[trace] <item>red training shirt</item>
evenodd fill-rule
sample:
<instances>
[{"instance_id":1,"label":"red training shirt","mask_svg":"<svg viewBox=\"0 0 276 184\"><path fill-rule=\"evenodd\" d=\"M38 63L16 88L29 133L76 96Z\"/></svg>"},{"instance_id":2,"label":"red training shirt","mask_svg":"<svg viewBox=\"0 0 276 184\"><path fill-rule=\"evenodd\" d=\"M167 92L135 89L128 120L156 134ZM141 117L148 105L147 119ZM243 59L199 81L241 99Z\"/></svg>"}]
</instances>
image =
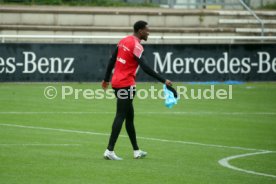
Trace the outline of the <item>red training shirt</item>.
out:
<instances>
[{"instance_id":1,"label":"red training shirt","mask_svg":"<svg viewBox=\"0 0 276 184\"><path fill-rule=\"evenodd\" d=\"M138 67L138 63L135 59L134 56L140 58L144 50L142 45L140 43L141 40L136 37L132 35L131 35L122 39L118 44L118 52L113 74L111 83L113 88L122 88L131 86L135 85L136 73Z\"/></svg>"}]
</instances>

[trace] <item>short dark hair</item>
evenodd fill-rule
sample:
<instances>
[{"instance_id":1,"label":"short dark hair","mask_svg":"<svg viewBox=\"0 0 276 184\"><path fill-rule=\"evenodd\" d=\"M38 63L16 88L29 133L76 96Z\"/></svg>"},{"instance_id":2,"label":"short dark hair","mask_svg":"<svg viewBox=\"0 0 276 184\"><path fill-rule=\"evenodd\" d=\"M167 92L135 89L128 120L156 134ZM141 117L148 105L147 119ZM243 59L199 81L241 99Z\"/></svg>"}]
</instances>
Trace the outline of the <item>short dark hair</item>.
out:
<instances>
[{"instance_id":1,"label":"short dark hair","mask_svg":"<svg viewBox=\"0 0 276 184\"><path fill-rule=\"evenodd\" d=\"M147 24L148 26L148 23L144 21L140 20L141 21L137 21L134 25L133 28L134 28L134 32L137 33L140 29L144 29L146 26Z\"/></svg>"}]
</instances>

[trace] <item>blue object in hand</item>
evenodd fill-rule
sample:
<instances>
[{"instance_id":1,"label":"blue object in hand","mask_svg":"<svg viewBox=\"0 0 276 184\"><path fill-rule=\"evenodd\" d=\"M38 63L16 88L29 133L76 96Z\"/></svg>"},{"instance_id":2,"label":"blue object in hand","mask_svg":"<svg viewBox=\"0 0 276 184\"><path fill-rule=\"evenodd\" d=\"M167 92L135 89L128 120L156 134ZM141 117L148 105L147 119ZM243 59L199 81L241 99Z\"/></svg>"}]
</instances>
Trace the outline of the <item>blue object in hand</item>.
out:
<instances>
[{"instance_id":1,"label":"blue object in hand","mask_svg":"<svg viewBox=\"0 0 276 184\"><path fill-rule=\"evenodd\" d=\"M164 94L165 98L165 106L169 108L171 108L175 105L177 104L177 100L178 100L176 95L170 90L168 89L166 85L163 85Z\"/></svg>"}]
</instances>

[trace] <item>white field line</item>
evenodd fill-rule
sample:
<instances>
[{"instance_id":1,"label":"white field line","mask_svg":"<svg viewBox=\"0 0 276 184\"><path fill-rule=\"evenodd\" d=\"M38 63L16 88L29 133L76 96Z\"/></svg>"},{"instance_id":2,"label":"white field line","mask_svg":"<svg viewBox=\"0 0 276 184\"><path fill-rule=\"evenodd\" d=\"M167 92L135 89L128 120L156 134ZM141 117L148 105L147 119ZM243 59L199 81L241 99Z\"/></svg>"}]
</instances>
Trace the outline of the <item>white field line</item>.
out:
<instances>
[{"instance_id":1,"label":"white field line","mask_svg":"<svg viewBox=\"0 0 276 184\"><path fill-rule=\"evenodd\" d=\"M161 112L138 112L140 111L134 113L139 114L165 114L184 115L276 115L276 112L221 112L203 111L193 112L179 111ZM115 112L92 112L94 111L88 112L90 111L84 112L69 111L67 112L57 112L59 111L53 112L30 112L25 112L15 111L5 112L1 111L0 114L10 114L19 115L24 114L22 115L48 114L115 114Z\"/></svg>"},{"instance_id":2,"label":"white field line","mask_svg":"<svg viewBox=\"0 0 276 184\"><path fill-rule=\"evenodd\" d=\"M267 151L269 150L264 150L251 148L247 148L234 146L228 146L212 144L206 144L202 143L185 141L175 140L160 139L156 138L142 137L136 137L139 139L151 141L165 142L172 143L186 144L193 145L203 146L208 147L225 148L241 150L252 151ZM31 129L44 130L55 131L73 133L86 134L95 135L106 136L110 136L110 134L104 133L92 132L88 131L72 130L65 129L51 128L44 127L30 126L21 125L13 124L0 124L0 126L14 127L19 128L24 128ZM120 135L120 137L129 137L125 135L124 135Z\"/></svg>"},{"instance_id":3,"label":"white field line","mask_svg":"<svg viewBox=\"0 0 276 184\"><path fill-rule=\"evenodd\" d=\"M99 135L104 136L108 136L111 134L102 133L92 132L86 131L72 130L64 129L50 128L44 127L28 126L21 125L11 124L0 124L0 126L6 126L10 127L25 128L29 129L46 130L55 131L64 132L75 133L84 134Z\"/></svg>"},{"instance_id":4,"label":"white field line","mask_svg":"<svg viewBox=\"0 0 276 184\"><path fill-rule=\"evenodd\" d=\"M250 153L238 155L236 155L224 158L218 161L218 163L224 167L234 170L247 173L250 174L252 174L262 176L276 178L276 175L269 174L257 172L249 170L242 169L231 165L229 162L231 160L237 159L239 158L251 156L263 154L276 153L272 151L262 151L260 152Z\"/></svg>"},{"instance_id":5,"label":"white field line","mask_svg":"<svg viewBox=\"0 0 276 184\"><path fill-rule=\"evenodd\" d=\"M186 141L174 140L170 140L154 138L142 137L137 137L140 139L154 141L162 142L175 143L184 144L193 145L209 147L222 148L235 149L239 150L254 151L267 151L269 150L265 150L250 148L248 148L236 146L228 146L213 144L207 144L195 142Z\"/></svg>"},{"instance_id":6,"label":"white field line","mask_svg":"<svg viewBox=\"0 0 276 184\"><path fill-rule=\"evenodd\" d=\"M65 146L63 147L70 146L68 147L73 146L80 146L80 144L28 144L22 143L24 144L0 144L0 147L10 147L17 146L15 147L20 146L37 146L41 147L40 146L44 147L44 146L48 147L52 147Z\"/></svg>"},{"instance_id":7,"label":"white field line","mask_svg":"<svg viewBox=\"0 0 276 184\"><path fill-rule=\"evenodd\" d=\"M142 137L138 137L139 139L143 139L145 140L162 142L175 143L185 144L201 146L210 147L223 148L234 149L250 151L259 151L255 153L250 153L246 154L233 156L222 159L219 162L222 166L239 171L244 172L251 174L275 178L276 176L263 173L254 172L254 171L245 170L232 166L228 163L229 160L233 160L234 159L253 155L271 153L275 151L273 151L257 149L240 147L234 146L228 146L211 144L207 144L195 142L179 141L175 140L171 140L154 138ZM63 129L52 128L42 127L30 126L11 124L0 124L0 126L4 126L20 128L36 129L41 130L57 131L62 132L74 133L85 134L96 135L105 136L109 136L109 134L86 131L73 130ZM120 137L128 137L125 135L120 135Z\"/></svg>"}]
</instances>

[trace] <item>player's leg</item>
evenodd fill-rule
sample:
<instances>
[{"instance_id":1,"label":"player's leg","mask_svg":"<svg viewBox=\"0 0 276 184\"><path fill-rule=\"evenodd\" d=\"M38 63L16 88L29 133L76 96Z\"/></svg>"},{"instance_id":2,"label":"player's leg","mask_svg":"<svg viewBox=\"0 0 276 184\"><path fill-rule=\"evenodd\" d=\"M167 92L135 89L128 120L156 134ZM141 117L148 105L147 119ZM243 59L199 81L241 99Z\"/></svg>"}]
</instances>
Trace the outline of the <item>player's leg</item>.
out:
<instances>
[{"instance_id":1,"label":"player's leg","mask_svg":"<svg viewBox=\"0 0 276 184\"><path fill-rule=\"evenodd\" d=\"M114 147L120 133L122 126L123 123L126 117L128 105L128 100L126 99L119 99L118 97L117 102L117 106L116 115L113 122L112 129L109 141L108 148L109 151L113 151L114 149Z\"/></svg>"},{"instance_id":2,"label":"player's leg","mask_svg":"<svg viewBox=\"0 0 276 184\"><path fill-rule=\"evenodd\" d=\"M117 99L117 106L116 115L113 122L111 134L109 140L108 146L105 152L104 153L104 158L110 160L121 160L123 159L119 157L115 154L114 149L115 145L121 130L123 122L124 122L126 116L127 104L127 100L125 99Z\"/></svg>"},{"instance_id":3,"label":"player's leg","mask_svg":"<svg viewBox=\"0 0 276 184\"><path fill-rule=\"evenodd\" d=\"M105 159L116 160L123 160L115 154L114 149L115 145L121 130L122 126L123 123L126 117L127 109L128 107L127 102L128 104L128 99L118 98L117 92L118 94L118 89L115 89L115 94L117 98L116 111L116 115L113 122L112 129L107 149L104 153L104 157Z\"/></svg>"},{"instance_id":4,"label":"player's leg","mask_svg":"<svg viewBox=\"0 0 276 184\"><path fill-rule=\"evenodd\" d=\"M141 150L140 151L137 142L136 133L134 123L134 114L133 99L131 98L129 102L129 107L126 116L126 124L125 124L127 132L131 142L134 152L134 158L138 159L139 158L144 158L147 154L148 153ZM130 96L134 97L135 93L135 88L134 91L132 95Z\"/></svg>"},{"instance_id":5,"label":"player's leg","mask_svg":"<svg viewBox=\"0 0 276 184\"><path fill-rule=\"evenodd\" d=\"M134 125L134 110L132 101L134 100L130 100L129 104L129 108L126 115L126 124L125 124L127 132L131 142L133 149L134 150L139 150L138 143L137 145L136 133Z\"/></svg>"}]
</instances>

